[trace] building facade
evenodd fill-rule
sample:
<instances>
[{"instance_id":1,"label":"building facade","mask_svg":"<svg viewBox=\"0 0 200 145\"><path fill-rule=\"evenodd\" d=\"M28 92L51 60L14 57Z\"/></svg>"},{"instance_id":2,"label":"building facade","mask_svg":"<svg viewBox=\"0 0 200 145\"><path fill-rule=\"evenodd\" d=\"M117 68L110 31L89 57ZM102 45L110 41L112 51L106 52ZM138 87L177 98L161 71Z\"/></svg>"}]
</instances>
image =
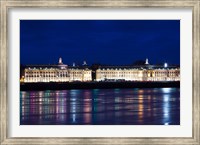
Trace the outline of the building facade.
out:
<instances>
[{"instance_id":1,"label":"building facade","mask_svg":"<svg viewBox=\"0 0 200 145\"><path fill-rule=\"evenodd\" d=\"M147 67L143 66L139 67L111 67L107 66L109 67L100 67L100 68L96 70L96 81L180 81L180 69L175 67L170 67L166 68L160 67Z\"/></svg>"},{"instance_id":2,"label":"building facade","mask_svg":"<svg viewBox=\"0 0 200 145\"><path fill-rule=\"evenodd\" d=\"M180 81L180 70L179 66L169 66L165 63L164 65L151 65L148 63L148 59L146 59L146 61L143 65L139 65L135 66L136 65L128 66L98 66L98 68L94 70L93 70L87 66L86 62L84 62L82 66L70 66L63 64L62 59L60 57L58 65L41 65L27 66L24 71L24 76L22 76L22 82L76 82L76 81L80 82L99 81ZM94 74L95 72L95 76L92 80L92 70Z\"/></svg>"},{"instance_id":3,"label":"building facade","mask_svg":"<svg viewBox=\"0 0 200 145\"><path fill-rule=\"evenodd\" d=\"M180 68L177 66L168 66L166 62L164 65L150 65L148 61L148 59L146 59L145 63L142 65L122 66L100 66L96 71L96 81L180 81Z\"/></svg>"},{"instance_id":4,"label":"building facade","mask_svg":"<svg viewBox=\"0 0 200 145\"><path fill-rule=\"evenodd\" d=\"M62 62L62 58L60 58L59 61L58 65L30 65L25 67L24 74L22 77L22 82L70 82L79 81L83 82L92 81L92 71L88 68L86 64L80 67L74 66L70 67Z\"/></svg>"}]
</instances>

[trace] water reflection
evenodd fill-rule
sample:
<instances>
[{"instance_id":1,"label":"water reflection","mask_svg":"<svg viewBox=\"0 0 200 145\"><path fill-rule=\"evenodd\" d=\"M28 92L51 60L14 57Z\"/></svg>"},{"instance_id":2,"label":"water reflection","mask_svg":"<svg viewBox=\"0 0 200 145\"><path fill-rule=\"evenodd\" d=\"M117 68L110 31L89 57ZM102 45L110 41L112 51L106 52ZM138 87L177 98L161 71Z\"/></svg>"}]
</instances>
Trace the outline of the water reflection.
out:
<instances>
[{"instance_id":1,"label":"water reflection","mask_svg":"<svg viewBox=\"0 0 200 145\"><path fill-rule=\"evenodd\" d=\"M95 125L127 125L176 125L180 124L180 88L146 88L144 89L104 89L82 90L63 90L55 91L51 90L41 91L24 91L20 92L20 124L23 125L29 124L30 125L63 125L61 124L72 125L92 124Z\"/></svg>"}]
</instances>

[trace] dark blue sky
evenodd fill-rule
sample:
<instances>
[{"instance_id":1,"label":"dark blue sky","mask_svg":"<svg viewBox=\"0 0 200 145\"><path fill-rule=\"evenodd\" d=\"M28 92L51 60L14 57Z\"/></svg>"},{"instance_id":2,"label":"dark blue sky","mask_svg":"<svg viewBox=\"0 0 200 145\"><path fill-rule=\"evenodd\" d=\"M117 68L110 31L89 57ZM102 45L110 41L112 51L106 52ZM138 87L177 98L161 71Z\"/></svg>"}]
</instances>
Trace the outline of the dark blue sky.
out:
<instances>
[{"instance_id":1,"label":"dark blue sky","mask_svg":"<svg viewBox=\"0 0 200 145\"><path fill-rule=\"evenodd\" d=\"M119 65L131 64L137 60L144 60L148 58L150 64L154 64L167 62L170 64L180 64L180 20L20 20L20 58L21 64L53 64L58 62L58 58L62 57L64 63L70 65L74 62L82 64L85 59L89 65L95 63Z\"/></svg>"}]
</instances>

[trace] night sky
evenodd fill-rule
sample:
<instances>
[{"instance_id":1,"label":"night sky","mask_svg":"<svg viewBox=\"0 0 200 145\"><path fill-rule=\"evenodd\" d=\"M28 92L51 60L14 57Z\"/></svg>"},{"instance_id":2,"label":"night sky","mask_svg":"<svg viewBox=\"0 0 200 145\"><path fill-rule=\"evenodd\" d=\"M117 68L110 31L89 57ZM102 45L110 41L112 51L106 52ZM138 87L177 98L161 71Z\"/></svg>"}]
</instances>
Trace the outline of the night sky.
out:
<instances>
[{"instance_id":1,"label":"night sky","mask_svg":"<svg viewBox=\"0 0 200 145\"><path fill-rule=\"evenodd\" d=\"M70 65L74 62L77 64L81 64L85 59L89 65L96 63L112 65L128 65L133 63L138 60L144 60L148 58L150 64L157 64L166 62L169 64L180 64L180 20L20 20L20 64L56 64L59 57L62 57L64 63Z\"/></svg>"}]
</instances>

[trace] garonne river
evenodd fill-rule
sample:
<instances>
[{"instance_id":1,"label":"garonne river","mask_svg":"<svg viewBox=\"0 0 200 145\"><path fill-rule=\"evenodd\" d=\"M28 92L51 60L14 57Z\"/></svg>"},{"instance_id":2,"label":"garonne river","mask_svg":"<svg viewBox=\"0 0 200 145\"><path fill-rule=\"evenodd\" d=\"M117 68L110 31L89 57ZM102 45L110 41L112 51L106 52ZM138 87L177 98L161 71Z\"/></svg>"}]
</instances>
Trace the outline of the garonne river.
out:
<instances>
[{"instance_id":1,"label":"garonne river","mask_svg":"<svg viewBox=\"0 0 200 145\"><path fill-rule=\"evenodd\" d=\"M180 88L133 88L131 89L98 89L56 90L34 91L20 91L20 125L180 125Z\"/></svg>"}]
</instances>

